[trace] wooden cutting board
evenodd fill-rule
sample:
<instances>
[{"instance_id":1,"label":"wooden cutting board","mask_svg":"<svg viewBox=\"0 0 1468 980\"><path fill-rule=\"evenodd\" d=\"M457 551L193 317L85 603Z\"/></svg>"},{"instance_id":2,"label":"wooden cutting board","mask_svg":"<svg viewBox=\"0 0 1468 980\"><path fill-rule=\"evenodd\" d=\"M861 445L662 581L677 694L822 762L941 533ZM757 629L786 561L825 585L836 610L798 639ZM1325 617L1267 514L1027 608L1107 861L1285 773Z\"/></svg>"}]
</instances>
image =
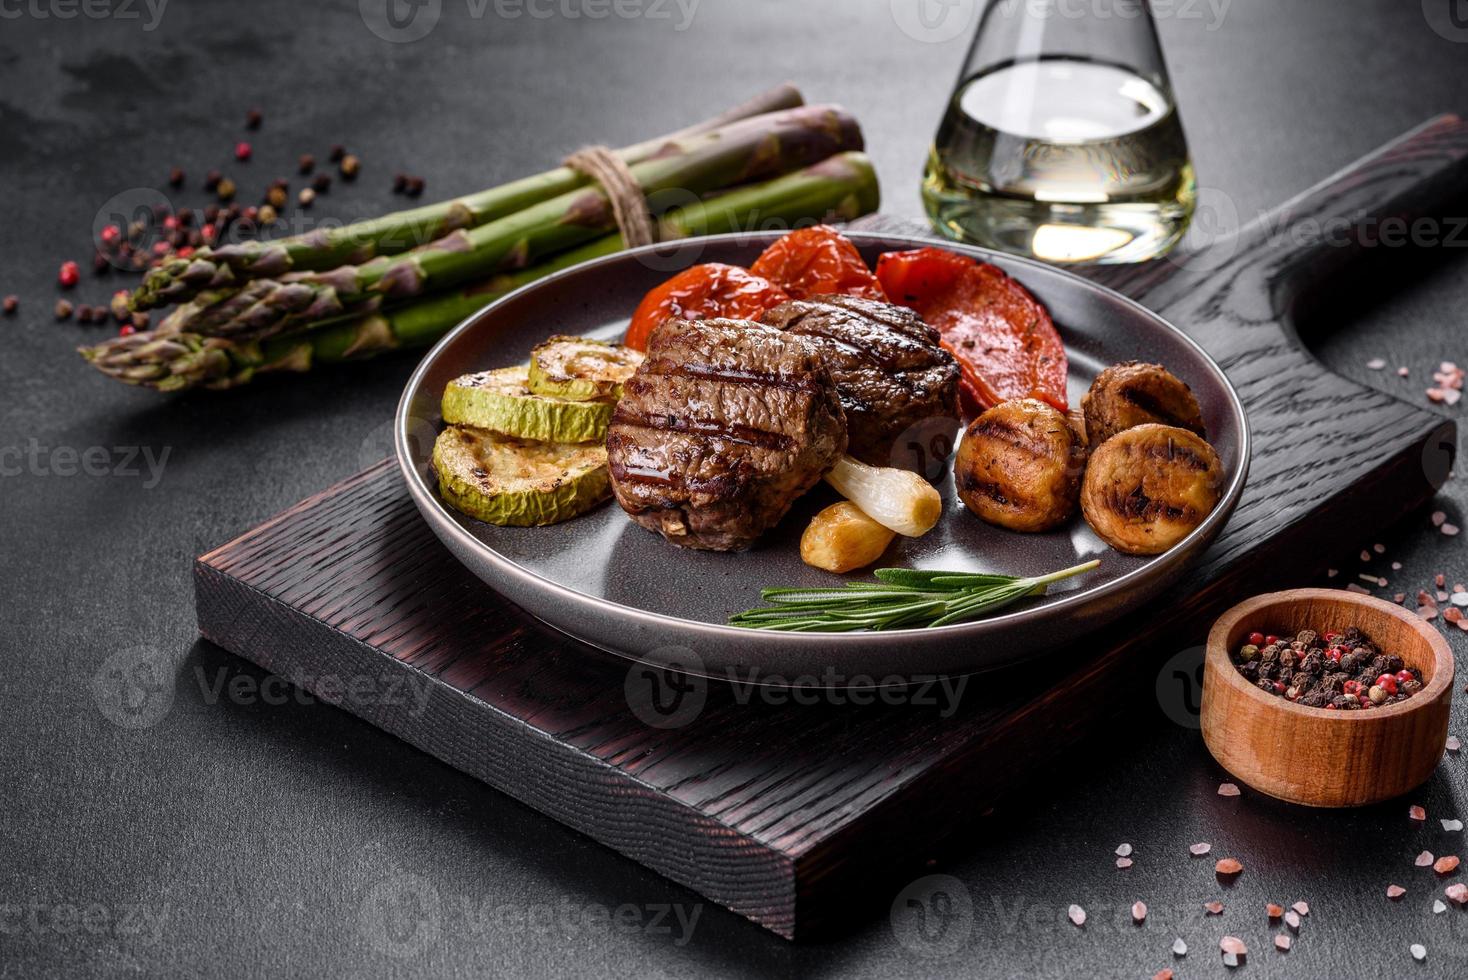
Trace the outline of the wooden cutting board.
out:
<instances>
[{"instance_id":1,"label":"wooden cutting board","mask_svg":"<svg viewBox=\"0 0 1468 980\"><path fill-rule=\"evenodd\" d=\"M419 519L393 463L386 461L302 502L197 561L194 579L202 635L785 937L806 937L834 929L850 916L852 894L894 894L884 886L968 831L1020 773L1048 764L1140 691L1150 696L1159 657L1201 640L1214 614L1240 598L1286 581L1348 530L1353 540L1395 520L1430 496L1447 476L1457 439L1453 423L1328 372L1301 347L1290 323L1347 264L1461 191L1468 176L1468 125L1446 116L1431 122L1247 227L1157 262L1089 273L1167 317L1201 343L1227 371L1248 411L1256 446L1249 487L1230 525L1202 561L1154 607L1081 644L1059 635L1049 683L1023 668L953 703L941 688L910 693L906 704L786 703L723 686L663 677L582 646L539 624L461 568ZM914 224L874 218L860 227L913 233ZM412 685L413 697L386 697L395 685Z\"/></svg>"}]
</instances>

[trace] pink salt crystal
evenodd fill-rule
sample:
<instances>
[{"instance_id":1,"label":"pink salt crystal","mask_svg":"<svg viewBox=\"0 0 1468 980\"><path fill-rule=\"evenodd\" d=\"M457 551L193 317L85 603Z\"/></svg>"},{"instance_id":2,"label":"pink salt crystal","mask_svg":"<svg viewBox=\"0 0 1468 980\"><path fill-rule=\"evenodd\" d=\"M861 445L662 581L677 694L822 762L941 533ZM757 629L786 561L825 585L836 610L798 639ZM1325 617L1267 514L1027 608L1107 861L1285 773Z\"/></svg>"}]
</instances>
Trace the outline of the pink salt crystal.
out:
<instances>
[{"instance_id":1,"label":"pink salt crystal","mask_svg":"<svg viewBox=\"0 0 1468 980\"><path fill-rule=\"evenodd\" d=\"M1291 907L1295 912L1302 916L1308 916L1310 912L1309 904L1302 900L1303 901L1298 901Z\"/></svg>"},{"instance_id":2,"label":"pink salt crystal","mask_svg":"<svg viewBox=\"0 0 1468 980\"><path fill-rule=\"evenodd\" d=\"M1429 851L1423 851L1417 857L1413 863L1418 867L1427 867L1432 865L1435 860L1435 856Z\"/></svg>"},{"instance_id":3,"label":"pink salt crystal","mask_svg":"<svg viewBox=\"0 0 1468 980\"><path fill-rule=\"evenodd\" d=\"M1126 857L1121 857L1116 859L1115 864L1118 869L1129 869L1133 864L1133 859Z\"/></svg>"},{"instance_id":4,"label":"pink salt crystal","mask_svg":"<svg viewBox=\"0 0 1468 980\"><path fill-rule=\"evenodd\" d=\"M1410 372L1408 368L1404 366L1399 367L1397 372L1400 377L1408 377Z\"/></svg>"},{"instance_id":5,"label":"pink salt crystal","mask_svg":"<svg viewBox=\"0 0 1468 980\"><path fill-rule=\"evenodd\" d=\"M1219 785L1217 792L1218 795L1224 797L1239 797L1241 793L1237 785L1230 782L1224 782Z\"/></svg>"},{"instance_id":6,"label":"pink salt crystal","mask_svg":"<svg viewBox=\"0 0 1468 980\"><path fill-rule=\"evenodd\" d=\"M1190 845L1189 850L1191 855L1196 857L1203 856L1209 853L1211 849L1211 844L1205 842L1201 842Z\"/></svg>"},{"instance_id":7,"label":"pink salt crystal","mask_svg":"<svg viewBox=\"0 0 1468 980\"><path fill-rule=\"evenodd\" d=\"M1386 366L1386 361L1380 358L1373 358L1366 363L1366 367L1371 370L1383 370Z\"/></svg>"},{"instance_id":8,"label":"pink salt crystal","mask_svg":"<svg viewBox=\"0 0 1468 980\"><path fill-rule=\"evenodd\" d=\"M1084 909L1078 905L1072 905L1069 907L1068 916L1071 922L1078 927L1084 926L1087 917Z\"/></svg>"},{"instance_id":9,"label":"pink salt crystal","mask_svg":"<svg viewBox=\"0 0 1468 980\"><path fill-rule=\"evenodd\" d=\"M1395 900L1399 899L1406 894L1406 889L1395 884L1390 884L1385 893L1390 900Z\"/></svg>"},{"instance_id":10,"label":"pink salt crystal","mask_svg":"<svg viewBox=\"0 0 1468 980\"><path fill-rule=\"evenodd\" d=\"M1456 883L1447 887L1445 891L1446 897L1460 905L1468 904L1468 884L1460 883Z\"/></svg>"},{"instance_id":11,"label":"pink salt crystal","mask_svg":"<svg viewBox=\"0 0 1468 980\"><path fill-rule=\"evenodd\" d=\"M1140 924L1146 919L1148 910L1146 904L1138 900L1132 907L1132 915L1134 922Z\"/></svg>"},{"instance_id":12,"label":"pink salt crystal","mask_svg":"<svg viewBox=\"0 0 1468 980\"><path fill-rule=\"evenodd\" d=\"M1447 609L1443 614L1444 619L1448 622L1453 623L1457 623L1464 619L1463 611L1455 605Z\"/></svg>"},{"instance_id":13,"label":"pink salt crystal","mask_svg":"<svg viewBox=\"0 0 1468 980\"><path fill-rule=\"evenodd\" d=\"M1370 590L1355 583L1351 583L1347 585L1346 590L1355 593L1365 595L1371 595Z\"/></svg>"},{"instance_id":14,"label":"pink salt crystal","mask_svg":"<svg viewBox=\"0 0 1468 980\"><path fill-rule=\"evenodd\" d=\"M1440 531L1446 536L1457 536L1461 529L1456 525L1446 523L1442 525Z\"/></svg>"},{"instance_id":15,"label":"pink salt crystal","mask_svg":"<svg viewBox=\"0 0 1468 980\"><path fill-rule=\"evenodd\" d=\"M1438 609L1428 606L1423 606L1418 609L1418 614L1423 620L1430 621L1438 618Z\"/></svg>"},{"instance_id":16,"label":"pink salt crystal","mask_svg":"<svg viewBox=\"0 0 1468 980\"><path fill-rule=\"evenodd\" d=\"M1287 934L1279 934L1274 937L1274 944L1277 949L1282 952L1288 952L1292 945L1292 938Z\"/></svg>"},{"instance_id":17,"label":"pink salt crystal","mask_svg":"<svg viewBox=\"0 0 1468 980\"><path fill-rule=\"evenodd\" d=\"M1442 511L1436 511L1431 516L1431 520L1434 526L1441 526L1447 519L1447 514ZM1436 578L1436 583L1440 588L1444 586L1445 582L1445 575L1439 574Z\"/></svg>"},{"instance_id":18,"label":"pink salt crystal","mask_svg":"<svg viewBox=\"0 0 1468 980\"><path fill-rule=\"evenodd\" d=\"M1413 805L1409 807L1408 815L1411 820L1418 821L1426 821L1426 812L1424 808L1419 805Z\"/></svg>"},{"instance_id":19,"label":"pink salt crystal","mask_svg":"<svg viewBox=\"0 0 1468 980\"><path fill-rule=\"evenodd\" d=\"M1458 753L1461 749L1461 741L1457 736L1449 735L1445 742L1445 747L1448 752Z\"/></svg>"}]
</instances>

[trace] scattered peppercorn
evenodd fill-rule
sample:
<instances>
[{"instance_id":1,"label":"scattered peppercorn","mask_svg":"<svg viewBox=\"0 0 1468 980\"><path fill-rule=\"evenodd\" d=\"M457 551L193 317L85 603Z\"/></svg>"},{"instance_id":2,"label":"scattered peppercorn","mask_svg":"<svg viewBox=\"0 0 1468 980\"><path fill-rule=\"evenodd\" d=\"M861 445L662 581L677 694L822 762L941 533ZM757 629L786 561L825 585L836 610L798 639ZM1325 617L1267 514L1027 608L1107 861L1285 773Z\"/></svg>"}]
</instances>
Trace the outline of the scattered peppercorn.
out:
<instances>
[{"instance_id":1,"label":"scattered peppercorn","mask_svg":"<svg viewBox=\"0 0 1468 980\"><path fill-rule=\"evenodd\" d=\"M257 213L257 216L260 223L267 226L274 224L278 217L276 209L271 204L267 204L260 207Z\"/></svg>"},{"instance_id":2,"label":"scattered peppercorn","mask_svg":"<svg viewBox=\"0 0 1468 980\"><path fill-rule=\"evenodd\" d=\"M392 189L393 193L401 193L405 192L407 187L409 178L406 174L399 172L394 175Z\"/></svg>"},{"instance_id":3,"label":"scattered peppercorn","mask_svg":"<svg viewBox=\"0 0 1468 980\"><path fill-rule=\"evenodd\" d=\"M54 309L55 318L59 321L63 321L69 319L72 315L74 309L73 304L64 299L59 299L56 303Z\"/></svg>"},{"instance_id":4,"label":"scattered peppercorn","mask_svg":"<svg viewBox=\"0 0 1468 980\"><path fill-rule=\"evenodd\" d=\"M285 188L278 186L273 186L267 191L266 198L267 203L277 209L283 207L287 200L287 196Z\"/></svg>"},{"instance_id":5,"label":"scattered peppercorn","mask_svg":"<svg viewBox=\"0 0 1468 980\"><path fill-rule=\"evenodd\" d=\"M225 177L218 180L215 191L220 201L227 201L231 200L236 192L236 184L229 178Z\"/></svg>"},{"instance_id":6,"label":"scattered peppercorn","mask_svg":"<svg viewBox=\"0 0 1468 980\"><path fill-rule=\"evenodd\" d=\"M183 185L185 178L185 173L181 168L173 167L170 171L168 181L169 185L176 188Z\"/></svg>"},{"instance_id":7,"label":"scattered peppercorn","mask_svg":"<svg viewBox=\"0 0 1468 980\"><path fill-rule=\"evenodd\" d=\"M3 311L6 316L14 315L18 309L19 301L18 296L12 294L4 297L3 304Z\"/></svg>"},{"instance_id":8,"label":"scattered peppercorn","mask_svg":"<svg viewBox=\"0 0 1468 980\"><path fill-rule=\"evenodd\" d=\"M329 160L334 163L342 161L346 153L345 147L340 144L335 144L331 146Z\"/></svg>"},{"instance_id":9,"label":"scattered peppercorn","mask_svg":"<svg viewBox=\"0 0 1468 980\"><path fill-rule=\"evenodd\" d=\"M220 171L211 168L206 174L204 182L204 189L211 192L215 190L223 178Z\"/></svg>"},{"instance_id":10,"label":"scattered peppercorn","mask_svg":"<svg viewBox=\"0 0 1468 980\"><path fill-rule=\"evenodd\" d=\"M99 250L94 252L93 256L92 265L94 273L98 275L105 274L110 268L111 263L108 256Z\"/></svg>"},{"instance_id":11,"label":"scattered peppercorn","mask_svg":"<svg viewBox=\"0 0 1468 980\"><path fill-rule=\"evenodd\" d=\"M328 193L331 185L331 175L324 173L319 173L313 178L312 187L318 194Z\"/></svg>"},{"instance_id":12,"label":"scattered peppercorn","mask_svg":"<svg viewBox=\"0 0 1468 980\"><path fill-rule=\"evenodd\" d=\"M236 144L234 151L235 158L240 161L248 161L252 155L252 147L248 142L242 141Z\"/></svg>"},{"instance_id":13,"label":"scattered peppercorn","mask_svg":"<svg viewBox=\"0 0 1468 980\"><path fill-rule=\"evenodd\" d=\"M354 155L348 154L341 159L339 164L339 168L342 178L349 181L355 179L360 170L360 160Z\"/></svg>"},{"instance_id":14,"label":"scattered peppercorn","mask_svg":"<svg viewBox=\"0 0 1468 980\"><path fill-rule=\"evenodd\" d=\"M137 333L137 329L133 326L129 324L121 327L118 332L120 336L125 337L133 335Z\"/></svg>"},{"instance_id":15,"label":"scattered peppercorn","mask_svg":"<svg viewBox=\"0 0 1468 980\"><path fill-rule=\"evenodd\" d=\"M93 319L93 312L92 307L82 304L75 307L75 317L78 323L83 324L90 324Z\"/></svg>"},{"instance_id":16,"label":"scattered peppercorn","mask_svg":"<svg viewBox=\"0 0 1468 980\"><path fill-rule=\"evenodd\" d=\"M1399 656L1382 654L1365 633L1354 627L1338 632L1319 633L1306 629L1287 639L1266 635L1263 647L1252 642L1259 634L1251 633L1232 659L1241 675L1260 689L1309 707L1331 710L1367 709L1398 703L1423 689L1422 675L1416 668L1407 668Z\"/></svg>"},{"instance_id":17,"label":"scattered peppercorn","mask_svg":"<svg viewBox=\"0 0 1468 980\"><path fill-rule=\"evenodd\" d=\"M129 291L125 289L114 292L109 304L110 311L119 324L128 322L130 315L128 305Z\"/></svg>"},{"instance_id":18,"label":"scattered peppercorn","mask_svg":"<svg viewBox=\"0 0 1468 980\"><path fill-rule=\"evenodd\" d=\"M144 330L148 328L151 318L149 312L137 312L132 314L131 321L131 326L137 330Z\"/></svg>"},{"instance_id":19,"label":"scattered peppercorn","mask_svg":"<svg viewBox=\"0 0 1468 980\"><path fill-rule=\"evenodd\" d=\"M63 288L71 288L75 286L79 280L79 270L76 262L68 260L62 263L59 270L58 277L59 285Z\"/></svg>"},{"instance_id":20,"label":"scattered peppercorn","mask_svg":"<svg viewBox=\"0 0 1468 980\"><path fill-rule=\"evenodd\" d=\"M409 178L405 192L407 196L415 198L420 196L423 192L425 188L425 182L423 178L414 176Z\"/></svg>"},{"instance_id":21,"label":"scattered peppercorn","mask_svg":"<svg viewBox=\"0 0 1468 980\"><path fill-rule=\"evenodd\" d=\"M255 130L259 129L263 120L263 113L257 108L253 108L247 111L246 120L246 128L250 130Z\"/></svg>"},{"instance_id":22,"label":"scattered peppercorn","mask_svg":"<svg viewBox=\"0 0 1468 980\"><path fill-rule=\"evenodd\" d=\"M302 189L299 193L297 199L301 207L308 208L313 204L317 193L312 188L307 187Z\"/></svg>"},{"instance_id":23,"label":"scattered peppercorn","mask_svg":"<svg viewBox=\"0 0 1468 980\"><path fill-rule=\"evenodd\" d=\"M315 166L315 159L313 155L309 154L303 154L299 157L298 166L298 172L303 175L311 174Z\"/></svg>"}]
</instances>

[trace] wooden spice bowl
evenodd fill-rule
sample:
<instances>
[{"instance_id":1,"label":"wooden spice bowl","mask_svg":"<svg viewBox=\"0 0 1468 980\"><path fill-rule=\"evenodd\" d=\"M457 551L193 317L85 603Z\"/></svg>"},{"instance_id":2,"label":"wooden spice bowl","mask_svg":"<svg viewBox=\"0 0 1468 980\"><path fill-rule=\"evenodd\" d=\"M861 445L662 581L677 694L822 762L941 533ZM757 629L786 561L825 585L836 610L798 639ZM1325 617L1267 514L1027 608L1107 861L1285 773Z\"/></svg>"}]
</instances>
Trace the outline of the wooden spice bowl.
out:
<instances>
[{"instance_id":1,"label":"wooden spice bowl","mask_svg":"<svg viewBox=\"0 0 1468 980\"><path fill-rule=\"evenodd\" d=\"M1318 807L1358 806L1396 797L1420 786L1433 774L1445 751L1454 674L1451 648L1436 627L1400 606L1372 597L1341 590L1301 589L1256 596L1232 608L1216 622L1207 640L1201 714L1203 738L1214 758L1238 780L1263 793L1289 802ZM1383 708L1343 711L1306 707L1260 690L1239 674L1229 654L1242 646L1251 632L1290 637L1302 630L1340 631L1352 626L1362 629L1383 654L1395 654L1422 673L1424 688L1406 701Z\"/></svg>"}]
</instances>

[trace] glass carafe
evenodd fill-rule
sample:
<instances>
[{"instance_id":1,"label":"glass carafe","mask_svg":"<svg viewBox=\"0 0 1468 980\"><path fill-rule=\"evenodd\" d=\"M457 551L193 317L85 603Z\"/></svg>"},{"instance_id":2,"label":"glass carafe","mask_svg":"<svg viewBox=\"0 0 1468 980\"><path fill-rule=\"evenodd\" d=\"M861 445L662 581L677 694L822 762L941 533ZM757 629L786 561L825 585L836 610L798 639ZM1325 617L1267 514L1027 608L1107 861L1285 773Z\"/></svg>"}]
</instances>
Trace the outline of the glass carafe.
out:
<instances>
[{"instance_id":1,"label":"glass carafe","mask_svg":"<svg viewBox=\"0 0 1468 980\"><path fill-rule=\"evenodd\" d=\"M1183 236L1195 207L1196 187L1188 147L1152 16L1144 0L990 0L932 148L923 186L924 203L935 227L947 237L1058 263L1113 263L1142 261L1166 253Z\"/></svg>"}]
</instances>

